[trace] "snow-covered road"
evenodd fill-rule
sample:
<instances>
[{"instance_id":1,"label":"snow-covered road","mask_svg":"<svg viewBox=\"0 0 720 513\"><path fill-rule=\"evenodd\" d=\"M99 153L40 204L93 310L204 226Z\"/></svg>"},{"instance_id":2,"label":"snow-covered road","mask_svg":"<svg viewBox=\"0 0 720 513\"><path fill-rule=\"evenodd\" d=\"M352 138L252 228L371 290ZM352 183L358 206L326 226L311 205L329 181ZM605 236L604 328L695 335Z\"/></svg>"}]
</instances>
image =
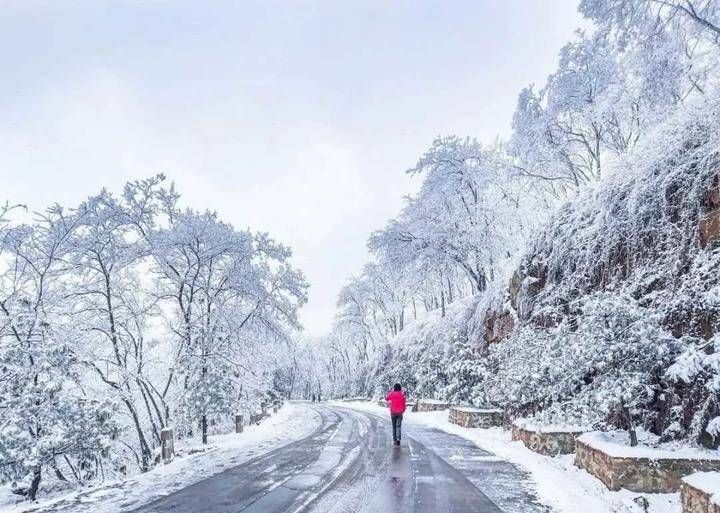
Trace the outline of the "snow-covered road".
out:
<instances>
[{"instance_id":1,"label":"snow-covered road","mask_svg":"<svg viewBox=\"0 0 720 513\"><path fill-rule=\"evenodd\" d=\"M19 503L0 510L12 513L290 513L442 513L446 512L509 513L546 513L550 510L536 501L534 484L528 473L461 437L439 429L421 420L420 414L408 413L403 423L403 442L400 448L391 446L390 420L385 410L366 403L298 403L285 405L280 412L258 426L251 426L242 434L215 435L206 451L177 458L172 464L158 466L150 472L122 481L112 482L49 498L39 504Z\"/></svg>"},{"instance_id":2,"label":"snow-covered road","mask_svg":"<svg viewBox=\"0 0 720 513\"><path fill-rule=\"evenodd\" d=\"M307 405L323 417L320 426L308 436L168 495L133 511L137 513L197 513L362 512L375 513L413 512L422 513L451 512L514 513L547 511L538 504L526 484L528 480L519 469L459 437L408 421L402 446L397 449L390 444L389 420L370 413L347 409L336 405L316 405Z\"/></svg>"}]
</instances>

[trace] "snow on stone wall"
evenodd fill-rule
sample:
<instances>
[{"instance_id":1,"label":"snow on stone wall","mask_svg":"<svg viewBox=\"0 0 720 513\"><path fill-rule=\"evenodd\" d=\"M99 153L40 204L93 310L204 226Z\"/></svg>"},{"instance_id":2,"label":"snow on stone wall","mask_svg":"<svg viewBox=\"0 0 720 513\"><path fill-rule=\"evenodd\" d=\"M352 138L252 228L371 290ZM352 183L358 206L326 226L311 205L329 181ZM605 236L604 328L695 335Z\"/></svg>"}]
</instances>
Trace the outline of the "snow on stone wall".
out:
<instances>
[{"instance_id":1,"label":"snow on stone wall","mask_svg":"<svg viewBox=\"0 0 720 513\"><path fill-rule=\"evenodd\" d=\"M575 456L575 464L584 469L599 479L611 490L618 490L622 488L632 491L650 493L672 493L680 490L682 478L699 471L720 471L720 457L708 454L704 458L698 453L683 451L671 452L645 447L629 447L607 443L589 433L578 438L576 442Z\"/></svg>"}]
</instances>

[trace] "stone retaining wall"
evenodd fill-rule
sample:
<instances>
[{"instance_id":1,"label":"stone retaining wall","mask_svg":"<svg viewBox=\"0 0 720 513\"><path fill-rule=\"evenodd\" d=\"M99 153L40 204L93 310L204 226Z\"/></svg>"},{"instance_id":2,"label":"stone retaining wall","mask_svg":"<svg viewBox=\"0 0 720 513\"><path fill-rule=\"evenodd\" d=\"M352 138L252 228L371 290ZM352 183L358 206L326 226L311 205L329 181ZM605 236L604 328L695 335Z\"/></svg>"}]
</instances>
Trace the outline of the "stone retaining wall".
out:
<instances>
[{"instance_id":1,"label":"stone retaining wall","mask_svg":"<svg viewBox=\"0 0 720 513\"><path fill-rule=\"evenodd\" d=\"M653 459L649 458L623 457L612 456L603 451L592 446L578 438L576 442L576 450L575 465L584 469L599 479L611 490L618 490L622 488L635 492L654 493L672 493L680 490L681 478L698 471L720 470L720 460L672 458L663 458Z\"/></svg>"},{"instance_id":2,"label":"stone retaining wall","mask_svg":"<svg viewBox=\"0 0 720 513\"><path fill-rule=\"evenodd\" d=\"M406 412L417 411L417 403L413 402L407 402L406 405ZM379 406L384 408L388 408L389 406L388 401L387 403L384 399L380 399L375 403ZM427 411L431 411L429 410L424 410Z\"/></svg>"},{"instance_id":3,"label":"stone retaining wall","mask_svg":"<svg viewBox=\"0 0 720 513\"><path fill-rule=\"evenodd\" d=\"M682 513L720 513L720 506L713 504L710 494L683 481L681 485L681 495Z\"/></svg>"},{"instance_id":4,"label":"stone retaining wall","mask_svg":"<svg viewBox=\"0 0 720 513\"><path fill-rule=\"evenodd\" d=\"M583 432L571 430L565 431L550 431L544 432L539 429L533 429L519 425L513 424L512 429L512 441L522 441L527 448L537 453L549 456L555 456L561 454L571 454L575 452L576 440L578 436Z\"/></svg>"},{"instance_id":5,"label":"stone retaining wall","mask_svg":"<svg viewBox=\"0 0 720 513\"><path fill-rule=\"evenodd\" d=\"M495 409L481 409L468 407L454 406L450 408L449 417L449 422L465 427L474 428L481 428L498 427L504 425L504 411Z\"/></svg>"},{"instance_id":6,"label":"stone retaining wall","mask_svg":"<svg viewBox=\"0 0 720 513\"><path fill-rule=\"evenodd\" d=\"M444 402L440 401L435 401L419 400L416 405L416 411L420 412L437 411L444 410L449 408L449 403Z\"/></svg>"}]
</instances>

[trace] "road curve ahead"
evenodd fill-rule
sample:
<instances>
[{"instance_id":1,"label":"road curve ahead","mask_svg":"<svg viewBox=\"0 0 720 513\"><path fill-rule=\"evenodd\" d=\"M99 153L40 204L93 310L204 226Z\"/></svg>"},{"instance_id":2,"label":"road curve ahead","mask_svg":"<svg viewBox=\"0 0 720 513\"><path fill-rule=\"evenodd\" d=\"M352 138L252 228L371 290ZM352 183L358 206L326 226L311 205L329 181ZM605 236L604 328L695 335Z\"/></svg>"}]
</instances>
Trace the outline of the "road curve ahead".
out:
<instances>
[{"instance_id":1,"label":"road curve ahead","mask_svg":"<svg viewBox=\"0 0 720 513\"><path fill-rule=\"evenodd\" d=\"M401 448L390 444L389 420L370 414L328 405L307 405L322 415L322 424L310 436L282 447L136 509L133 513L459 513L526 513L546 512L545 508L537 504L526 485L527 477L514 467L458 437L435 430L408 425Z\"/></svg>"}]
</instances>

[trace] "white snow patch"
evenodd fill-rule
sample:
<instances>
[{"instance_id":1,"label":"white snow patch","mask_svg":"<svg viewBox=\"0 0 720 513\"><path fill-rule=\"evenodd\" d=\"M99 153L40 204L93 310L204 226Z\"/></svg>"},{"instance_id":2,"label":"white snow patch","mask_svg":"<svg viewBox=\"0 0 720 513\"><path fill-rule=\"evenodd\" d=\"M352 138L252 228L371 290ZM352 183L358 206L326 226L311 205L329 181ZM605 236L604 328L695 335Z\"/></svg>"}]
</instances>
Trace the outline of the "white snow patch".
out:
<instances>
[{"instance_id":1,"label":"white snow patch","mask_svg":"<svg viewBox=\"0 0 720 513\"><path fill-rule=\"evenodd\" d=\"M452 409L458 411L470 413L488 413L486 414L495 413L502 413L502 410L496 409L487 409L465 406L453 406Z\"/></svg>"},{"instance_id":2,"label":"white snow patch","mask_svg":"<svg viewBox=\"0 0 720 513\"><path fill-rule=\"evenodd\" d=\"M710 499L713 504L720 505L720 472L699 472L683 478L683 481L691 486L700 490L710 495Z\"/></svg>"},{"instance_id":3,"label":"white snow patch","mask_svg":"<svg viewBox=\"0 0 720 513\"><path fill-rule=\"evenodd\" d=\"M587 432L591 430L591 428L584 428L578 425L566 424L541 424L531 419L518 419L512 423L519 428L539 433L567 433L578 434Z\"/></svg>"},{"instance_id":4,"label":"white snow patch","mask_svg":"<svg viewBox=\"0 0 720 513\"><path fill-rule=\"evenodd\" d=\"M707 459L715 460L720 459L720 452L716 451L690 447L672 447L666 448L662 446L653 447L643 443L631 448L628 441L628 434L624 432L592 432L581 435L578 440L613 457L645 458L654 460L669 459ZM650 440L646 443L654 443Z\"/></svg>"}]
</instances>

